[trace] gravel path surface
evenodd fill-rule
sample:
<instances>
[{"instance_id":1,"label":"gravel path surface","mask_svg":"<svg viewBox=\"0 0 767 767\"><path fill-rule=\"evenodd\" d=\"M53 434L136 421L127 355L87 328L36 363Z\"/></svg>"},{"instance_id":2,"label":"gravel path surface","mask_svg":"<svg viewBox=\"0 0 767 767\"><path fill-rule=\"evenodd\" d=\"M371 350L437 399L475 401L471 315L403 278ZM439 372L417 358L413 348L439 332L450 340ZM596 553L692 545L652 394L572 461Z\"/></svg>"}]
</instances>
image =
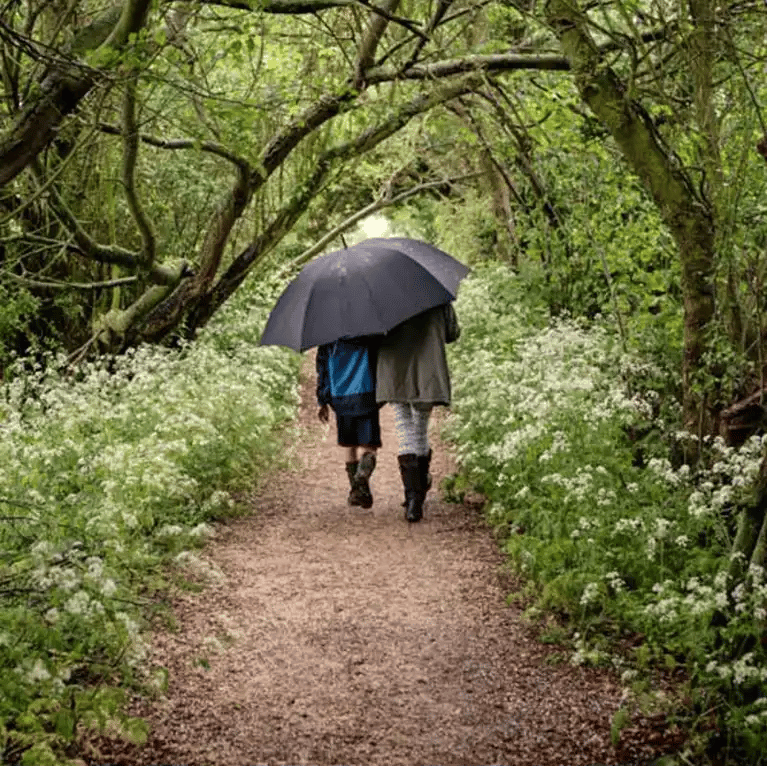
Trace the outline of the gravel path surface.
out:
<instances>
[{"instance_id":1,"label":"gravel path surface","mask_svg":"<svg viewBox=\"0 0 767 767\"><path fill-rule=\"evenodd\" d=\"M204 554L225 576L200 593L184 593L175 600L178 630L153 636L151 662L169 669L169 689L162 699L135 704L152 726L148 742L140 748L102 740L100 756L89 763L198 765L295 764L428 765L473 764L612 764L627 758L610 747L610 721L622 697L619 684L608 674L551 661L552 648L541 645L505 598L511 586L503 572L503 557L476 510L442 502L434 490L429 496L423 522L410 526L404 521L392 417L387 407L381 411L384 444L372 482L375 504L368 512L346 506L347 481L339 449L316 421L312 375L305 376L300 422L302 435L292 470L275 475L252 499L254 516L221 524ZM434 440L434 487L452 468L447 451Z\"/></svg>"}]
</instances>

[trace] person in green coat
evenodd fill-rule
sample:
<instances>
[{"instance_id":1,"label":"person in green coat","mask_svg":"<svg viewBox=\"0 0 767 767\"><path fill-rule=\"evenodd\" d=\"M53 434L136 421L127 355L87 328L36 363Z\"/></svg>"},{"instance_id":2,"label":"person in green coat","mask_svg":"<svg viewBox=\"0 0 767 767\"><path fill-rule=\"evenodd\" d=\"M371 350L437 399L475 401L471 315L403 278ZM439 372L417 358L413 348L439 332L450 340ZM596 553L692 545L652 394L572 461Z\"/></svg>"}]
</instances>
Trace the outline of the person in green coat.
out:
<instances>
[{"instance_id":1,"label":"person in green coat","mask_svg":"<svg viewBox=\"0 0 767 767\"><path fill-rule=\"evenodd\" d=\"M405 493L405 517L409 523L422 520L424 500L431 485L429 469L432 453L428 438L428 425L433 406L449 406L451 399L451 386L445 346L460 337L460 328L452 303L446 303L410 318L383 336L378 351L376 381L376 399L379 404L389 403L394 410L398 447L398 463Z\"/></svg>"}]
</instances>

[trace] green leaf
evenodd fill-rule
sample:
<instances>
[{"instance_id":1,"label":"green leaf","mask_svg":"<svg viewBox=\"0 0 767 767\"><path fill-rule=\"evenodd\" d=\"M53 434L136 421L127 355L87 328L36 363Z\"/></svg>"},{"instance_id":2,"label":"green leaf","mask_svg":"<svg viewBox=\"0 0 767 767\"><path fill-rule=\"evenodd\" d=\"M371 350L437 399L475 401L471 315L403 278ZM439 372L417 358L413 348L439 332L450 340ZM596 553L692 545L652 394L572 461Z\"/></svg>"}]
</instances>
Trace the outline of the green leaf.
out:
<instances>
[{"instance_id":1,"label":"green leaf","mask_svg":"<svg viewBox=\"0 0 767 767\"><path fill-rule=\"evenodd\" d=\"M617 746L620 740L620 733L630 722L630 717L628 711L624 708L619 708L614 714L612 718L610 731L611 741L613 746Z\"/></svg>"},{"instance_id":2,"label":"green leaf","mask_svg":"<svg viewBox=\"0 0 767 767\"><path fill-rule=\"evenodd\" d=\"M22 757L21 765L58 765L62 763L61 758L56 756L50 746L46 743L37 743L25 751Z\"/></svg>"},{"instance_id":3,"label":"green leaf","mask_svg":"<svg viewBox=\"0 0 767 767\"><path fill-rule=\"evenodd\" d=\"M66 740L71 740L74 736L76 721L73 712L68 709L63 709L54 714L54 724L56 732Z\"/></svg>"}]
</instances>

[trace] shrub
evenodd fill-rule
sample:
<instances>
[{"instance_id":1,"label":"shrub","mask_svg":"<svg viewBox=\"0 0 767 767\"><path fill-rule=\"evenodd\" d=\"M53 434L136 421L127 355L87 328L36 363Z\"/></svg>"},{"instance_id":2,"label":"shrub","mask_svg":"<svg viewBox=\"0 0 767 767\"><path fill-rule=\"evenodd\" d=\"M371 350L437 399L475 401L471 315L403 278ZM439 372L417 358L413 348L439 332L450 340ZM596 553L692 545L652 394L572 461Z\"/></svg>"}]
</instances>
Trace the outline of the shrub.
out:
<instances>
[{"instance_id":1,"label":"shrub","mask_svg":"<svg viewBox=\"0 0 767 767\"><path fill-rule=\"evenodd\" d=\"M473 486L485 494L487 519L496 527L511 563L527 580L530 612L551 611L567 620L574 638L573 662L600 660L613 663L630 678L659 664L684 670L694 700L718 712L718 725L749 758L757 758L767 741L767 704L758 691L767 679L763 641L766 614L767 584L762 568L752 568L748 584L730 584L727 575L737 509L750 499L765 445L758 436L738 450L725 446L721 439L707 440L700 469L672 465L667 456L675 434L679 408L663 392L674 388L674 374L626 349L602 317L588 324L565 318L550 320L526 305L524 284L503 266L490 264L477 268L462 286L456 306L463 329L461 340L449 349L455 396L444 434L455 443L461 476L453 485ZM630 654L617 652L621 639L635 638Z\"/></svg>"},{"instance_id":2,"label":"shrub","mask_svg":"<svg viewBox=\"0 0 767 767\"><path fill-rule=\"evenodd\" d=\"M273 459L276 445L275 427L293 416L297 403L297 354L256 344L274 291L250 293L247 299L234 300L195 343L175 351L145 345L117 358L95 360L70 375L60 360L18 363L6 378L0 394L0 647L0 749L6 762L57 763L80 727L120 719L125 730L139 737L141 725L122 716L120 683L147 682L142 634L151 591L163 585L168 563L185 563L211 530L207 522L231 511L231 490L247 484Z\"/></svg>"}]
</instances>

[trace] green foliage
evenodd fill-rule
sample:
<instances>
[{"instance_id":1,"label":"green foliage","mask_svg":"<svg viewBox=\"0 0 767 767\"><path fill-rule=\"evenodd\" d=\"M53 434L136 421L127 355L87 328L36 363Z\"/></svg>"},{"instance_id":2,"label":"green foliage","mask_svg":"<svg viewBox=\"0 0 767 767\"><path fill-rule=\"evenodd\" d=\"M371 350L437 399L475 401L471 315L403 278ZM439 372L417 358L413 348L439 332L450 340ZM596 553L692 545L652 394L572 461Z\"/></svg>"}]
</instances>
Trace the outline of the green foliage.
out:
<instances>
[{"instance_id":1,"label":"green foliage","mask_svg":"<svg viewBox=\"0 0 767 767\"><path fill-rule=\"evenodd\" d=\"M573 634L572 663L613 663L628 682L657 669L682 668L695 694L720 707L717 724L753 759L767 743L765 704L758 691L767 679L767 656L762 641L767 613L767 582L763 569L751 567L749 585L728 583L727 574L738 508L750 501L764 450L764 439L755 437L736 451L718 439L705 441L700 468L672 465L667 457L678 428L679 409L669 397L676 376L646 355L624 350L614 329L602 319L589 324L565 319L549 320L530 305L525 283L500 264L478 266L462 286L456 306L463 330L460 341L450 349L455 401L444 434L455 443L462 476L450 483L455 494L469 483L487 498L486 517L498 530L511 563L534 589L527 594L529 616L551 611L567 621ZM643 637L631 652L620 651L622 639ZM622 723L613 723L616 738Z\"/></svg>"},{"instance_id":2,"label":"green foliage","mask_svg":"<svg viewBox=\"0 0 767 767\"><path fill-rule=\"evenodd\" d=\"M465 474L447 483L456 498L474 485L490 497L489 516L506 537L505 548L538 588L538 605L570 617L580 628L579 658L602 658L601 635L643 631L641 667L658 658L676 658L729 703L737 731L759 740L758 714L726 689L724 672L702 663L705 652L727 669L726 653L757 637L745 610L729 616L726 631L708 625L723 588L717 581L730 544L739 488L747 486L759 444L729 456L720 444L705 445L713 473L683 477L667 463L668 437L677 422L683 335L679 250L604 127L584 107L570 74L516 71L510 78L494 72L476 93L414 120L391 141L327 178L324 192L275 252L288 257L385 191L397 192L429 179L463 177L396 212L396 228L430 240L478 269L461 296L467 318L461 347L453 351L459 382L453 430ZM36 683L70 688L58 668L95 668L106 676L135 632L112 601L131 597L145 573L158 586L160 564L186 555L207 520L229 512L224 490L246 481L269 453L271 428L293 407L284 385L295 372L295 360L273 350L257 350L249 293L238 293L221 321L206 328L201 344L172 353L145 349L92 364L74 382L30 361L4 372L0 490L6 512L7 562L0 557L0 581L12 584L8 623L23 638L0 645L18 649L20 688L6 691L19 715L4 738L40 762L49 759L74 726L53 702L30 714ZM157 238L159 263L182 257L194 265L212 216L231 190L236 173L232 161L204 150L207 141L250 163L254 173L286 145L273 141L321 98L347 89L366 14L352 7L306 16L281 16L201 3L175 38L154 3L146 26L121 50L100 44L116 19L88 0L60 18L52 4L9 4L4 20L9 32L0 111L8 126L39 96L40 50L55 54L62 40L94 66L115 68L56 130L56 139L39 158L39 178L18 176L10 188L4 265L18 277L89 281L116 277L73 253L69 228L43 185L54 182L68 208L95 241L136 251L142 242L122 192L121 76L138 71L138 119L142 132L135 187ZM687 7L641 8L632 3L583 9L597 41L620 41L609 53L610 65L694 190L715 211L717 316L692 387L721 405L758 379L763 360L766 174L754 146L763 131L764 82L753 74L764 57L764 19L746 4L717 19L711 72L692 78L697 57ZM257 192L228 237L221 267L273 224L296 190L304 188L322 153L377 125L423 86L402 78L369 88L341 114L300 140ZM25 335L36 353L52 338L79 345L94 316L134 301L136 291L57 293L0 287L0 365L7 369L16 337ZM492 3L438 23L423 48L423 63L518 48L532 53L556 49L538 8L522 14L507 4ZM377 52L383 67L405 65L416 44L402 24L390 24ZM510 208L500 211L487 186L488 157L502 171ZM499 253L507 237L519 278L479 263ZM732 603L761 610L758 589ZM407 15L426 24L426 4L410 3ZM643 31L673 28L671 38L647 40ZM85 575L102 567L109 594ZM710 104L695 102L711 74ZM68 612L94 631L85 641ZM44 644L56 644L51 668Z\"/></svg>"},{"instance_id":3,"label":"green foliage","mask_svg":"<svg viewBox=\"0 0 767 767\"><path fill-rule=\"evenodd\" d=\"M468 190L462 198L453 202L434 206L430 216L429 225L424 232L424 237L430 241L438 242L443 249L465 263L471 264L479 259L493 257L492 244L495 233L496 224L486 195L476 190Z\"/></svg>"},{"instance_id":4,"label":"green foliage","mask_svg":"<svg viewBox=\"0 0 767 767\"><path fill-rule=\"evenodd\" d=\"M611 740L614 746L617 746L620 740L620 732L626 725L630 723L630 717L627 711L623 708L617 710L613 716L611 724Z\"/></svg>"},{"instance_id":5,"label":"green foliage","mask_svg":"<svg viewBox=\"0 0 767 767\"><path fill-rule=\"evenodd\" d=\"M17 335L27 333L28 326L39 306L39 300L34 297L25 289L9 287L0 284L0 369L6 366L12 358L12 349L16 346Z\"/></svg>"},{"instance_id":6,"label":"green foliage","mask_svg":"<svg viewBox=\"0 0 767 767\"><path fill-rule=\"evenodd\" d=\"M232 512L232 490L249 485L274 460L279 439L274 429L294 415L297 398L297 354L256 344L274 295L274 287L254 286L210 325L198 343L174 352L145 346L118 358L93 361L70 375L52 358L45 365L28 361L8 370L0 395L0 639L0 723L3 729L2 762L59 763L66 747L87 730L120 729L128 738L142 738L142 724L124 716L125 689L113 686L118 683L152 689L161 683L145 666L144 630L152 612L149 597L166 585L170 567L196 583L217 575L195 552L212 531L208 522Z\"/></svg>"}]
</instances>

